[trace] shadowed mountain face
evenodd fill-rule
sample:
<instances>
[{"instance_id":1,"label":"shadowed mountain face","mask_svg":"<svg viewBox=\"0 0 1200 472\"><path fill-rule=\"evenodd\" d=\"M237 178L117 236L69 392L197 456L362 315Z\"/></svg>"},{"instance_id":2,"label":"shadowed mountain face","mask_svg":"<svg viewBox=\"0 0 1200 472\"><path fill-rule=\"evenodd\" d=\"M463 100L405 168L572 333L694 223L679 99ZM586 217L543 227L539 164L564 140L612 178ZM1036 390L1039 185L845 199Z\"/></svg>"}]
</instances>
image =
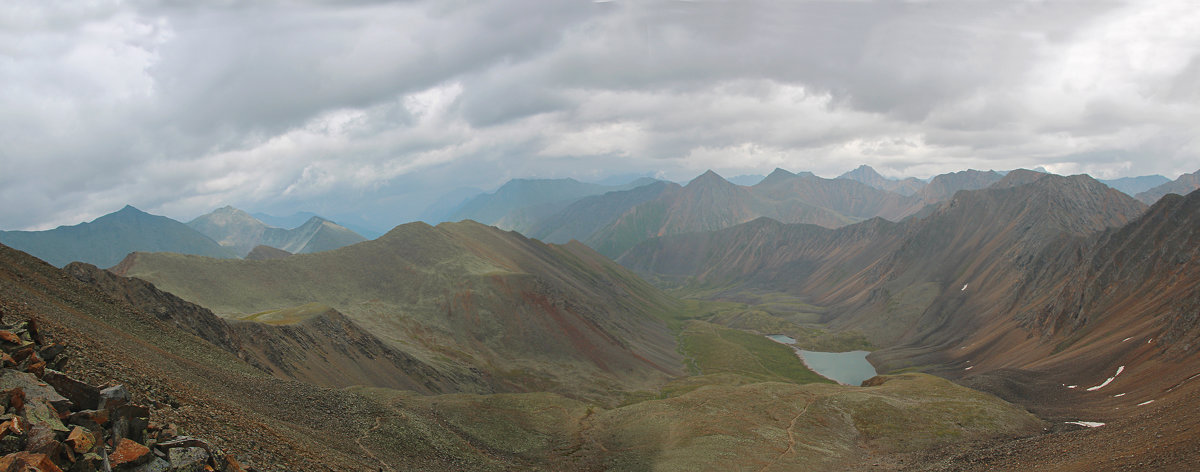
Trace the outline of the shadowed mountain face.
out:
<instances>
[{"instance_id":1,"label":"shadowed mountain face","mask_svg":"<svg viewBox=\"0 0 1200 472\"><path fill-rule=\"evenodd\" d=\"M240 256L246 256L259 244L283 250L292 253L308 253L326 251L364 241L363 237L346 228L316 216L311 217L303 224L293 229L282 229L269 226L243 211L227 206L192 220L187 225L213 239L223 246L230 248Z\"/></svg>"},{"instance_id":2,"label":"shadowed mountain face","mask_svg":"<svg viewBox=\"0 0 1200 472\"><path fill-rule=\"evenodd\" d=\"M143 278L184 298L234 318L318 302L333 308L389 345L437 369L444 377L455 379L457 390L478 392L548 390L581 395L603 395L606 383L650 384L680 371L680 362L672 336L656 316L677 308L675 301L580 243L552 246L472 222L442 224L435 228L419 222L401 226L378 239L327 252L267 261L226 261L168 254L133 254L117 268L120 274Z\"/></svg>"},{"instance_id":3,"label":"shadowed mountain face","mask_svg":"<svg viewBox=\"0 0 1200 472\"><path fill-rule=\"evenodd\" d=\"M59 267L74 261L80 261L104 267L113 266L130 253L135 251L158 252L171 252L221 258L238 257L234 252L221 246L208 237L172 219L143 212L131 206L127 206L121 210L101 217L93 221L72 226L64 226L44 231L0 231L0 242L33 255Z\"/></svg>"},{"instance_id":4,"label":"shadowed mountain face","mask_svg":"<svg viewBox=\"0 0 1200 472\"><path fill-rule=\"evenodd\" d=\"M1150 205L1156 202L1165 195L1170 194L1186 195L1200 188L1200 170L1190 174L1184 174L1175 180L1164 183L1158 186L1137 194L1136 198L1146 204Z\"/></svg>"}]
</instances>

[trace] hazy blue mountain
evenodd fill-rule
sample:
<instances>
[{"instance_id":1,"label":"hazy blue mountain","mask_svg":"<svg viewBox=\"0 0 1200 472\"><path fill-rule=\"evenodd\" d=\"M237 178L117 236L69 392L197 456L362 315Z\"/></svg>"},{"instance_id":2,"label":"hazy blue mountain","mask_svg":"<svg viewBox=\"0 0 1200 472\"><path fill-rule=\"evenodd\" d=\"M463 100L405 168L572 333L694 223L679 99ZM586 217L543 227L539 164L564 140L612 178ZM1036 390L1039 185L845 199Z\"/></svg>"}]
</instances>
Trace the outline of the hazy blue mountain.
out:
<instances>
[{"instance_id":1,"label":"hazy blue mountain","mask_svg":"<svg viewBox=\"0 0 1200 472\"><path fill-rule=\"evenodd\" d=\"M220 246L217 242L184 224L166 217L148 214L131 206L127 206L122 209L89 222L42 231L0 231L0 241L9 246L26 252L60 268L75 260L106 268L115 265L131 252L168 252L199 255L220 258L233 258L238 256L231 249Z\"/></svg>"},{"instance_id":2,"label":"hazy blue mountain","mask_svg":"<svg viewBox=\"0 0 1200 472\"><path fill-rule=\"evenodd\" d=\"M1135 177L1126 177L1108 180L1099 180L1110 187L1132 196L1170 182L1170 180L1164 176L1155 174Z\"/></svg>"},{"instance_id":3,"label":"hazy blue mountain","mask_svg":"<svg viewBox=\"0 0 1200 472\"><path fill-rule=\"evenodd\" d=\"M672 182L657 181L653 183L628 190L610 192L600 195L585 197L571 204L559 212L541 220L529 230L529 236L546 242L560 244L573 240L585 241L597 231L637 205L656 198L665 192L678 190L680 186Z\"/></svg>"},{"instance_id":4,"label":"hazy blue mountain","mask_svg":"<svg viewBox=\"0 0 1200 472\"><path fill-rule=\"evenodd\" d=\"M287 251L294 254L318 252L335 249L367 240L364 237L346 228L318 216L312 216L302 224L292 229L286 229L270 226L247 213L231 206L226 206L192 220L188 226L216 241L222 246L230 248L239 256L246 256L255 246L264 245Z\"/></svg>"},{"instance_id":5,"label":"hazy blue mountain","mask_svg":"<svg viewBox=\"0 0 1200 472\"><path fill-rule=\"evenodd\" d=\"M1173 181L1167 182L1155 187L1135 195L1137 199L1150 206L1167 194L1171 194L1186 195L1200 188L1200 170L1197 171L1189 174L1184 174Z\"/></svg>"},{"instance_id":6,"label":"hazy blue mountain","mask_svg":"<svg viewBox=\"0 0 1200 472\"><path fill-rule=\"evenodd\" d=\"M515 179L508 182L494 192L480 195L470 199L448 216L449 221L471 220L504 229L526 232L535 226L543 219L558 212L579 199L612 191L626 190L655 182L650 178L641 178L624 185L612 186L582 182L569 178L564 179Z\"/></svg>"}]
</instances>

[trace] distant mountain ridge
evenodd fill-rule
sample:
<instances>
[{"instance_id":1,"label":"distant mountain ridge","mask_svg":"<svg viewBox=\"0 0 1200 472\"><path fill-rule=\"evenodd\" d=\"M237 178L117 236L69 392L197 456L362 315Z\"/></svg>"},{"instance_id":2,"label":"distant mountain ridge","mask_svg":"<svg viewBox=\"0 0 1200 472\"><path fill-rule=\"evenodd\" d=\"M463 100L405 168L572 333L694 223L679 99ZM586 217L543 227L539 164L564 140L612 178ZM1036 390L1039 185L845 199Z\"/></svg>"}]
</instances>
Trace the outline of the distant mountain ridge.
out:
<instances>
[{"instance_id":1,"label":"distant mountain ridge","mask_svg":"<svg viewBox=\"0 0 1200 472\"><path fill-rule=\"evenodd\" d=\"M98 218L90 222L43 231L0 231L0 242L40 258L58 267L62 267L73 261L80 261L103 267L113 267L128 254L135 251L152 252L171 252L221 258L234 258L239 255L220 245L212 239L184 224L163 216L151 215L128 205L118 211Z\"/></svg>"},{"instance_id":2,"label":"distant mountain ridge","mask_svg":"<svg viewBox=\"0 0 1200 472\"><path fill-rule=\"evenodd\" d=\"M925 205L919 199L877 189L856 181L847 179L825 179L807 172L795 174L782 169L777 169L755 185L749 187L737 186L710 170L682 187L663 192L654 199L638 204L589 237L586 242L603 254L615 258L638 243L650 238L676 234L723 229L764 216L788 223L808 223L834 228L877 216L894 219L901 219L920 210Z\"/></svg>"},{"instance_id":3,"label":"distant mountain ridge","mask_svg":"<svg viewBox=\"0 0 1200 472\"><path fill-rule=\"evenodd\" d=\"M350 230L318 216L312 216L303 224L292 229L285 229L272 227L260 221L248 213L230 206L226 206L192 220L187 225L213 239L223 246L230 248L239 256L246 257L256 246L263 245L286 251L293 254L326 251L365 241L365 238Z\"/></svg>"},{"instance_id":4,"label":"distant mountain ridge","mask_svg":"<svg viewBox=\"0 0 1200 472\"><path fill-rule=\"evenodd\" d=\"M471 220L485 224L497 226L502 229L526 232L536 225L539 220L555 213L581 198L613 191L627 190L656 182L650 178L640 178L625 185L615 186L587 183L569 178L562 179L514 179L509 181L494 192L476 196L468 200L450 214L447 221Z\"/></svg>"},{"instance_id":5,"label":"distant mountain ridge","mask_svg":"<svg viewBox=\"0 0 1200 472\"><path fill-rule=\"evenodd\" d=\"M1166 195L1172 193L1180 195L1186 195L1200 188L1200 170L1189 174L1184 174L1177 178L1176 180L1164 183L1158 186L1137 194L1135 198L1149 205L1153 204Z\"/></svg>"},{"instance_id":6,"label":"distant mountain ridge","mask_svg":"<svg viewBox=\"0 0 1200 472\"><path fill-rule=\"evenodd\" d=\"M1171 180L1163 176L1155 174L1151 175L1132 177L1125 177L1116 179L1104 180L1099 180L1103 183L1128 195L1133 196L1169 182Z\"/></svg>"},{"instance_id":7,"label":"distant mountain ridge","mask_svg":"<svg viewBox=\"0 0 1200 472\"><path fill-rule=\"evenodd\" d=\"M926 185L926 182L910 177L903 179L893 179L887 178L879 174L876 170L869 166L864 164L857 168L847 172L837 177L839 179L845 179L857 181L878 189L893 192L907 196L913 195Z\"/></svg>"}]
</instances>

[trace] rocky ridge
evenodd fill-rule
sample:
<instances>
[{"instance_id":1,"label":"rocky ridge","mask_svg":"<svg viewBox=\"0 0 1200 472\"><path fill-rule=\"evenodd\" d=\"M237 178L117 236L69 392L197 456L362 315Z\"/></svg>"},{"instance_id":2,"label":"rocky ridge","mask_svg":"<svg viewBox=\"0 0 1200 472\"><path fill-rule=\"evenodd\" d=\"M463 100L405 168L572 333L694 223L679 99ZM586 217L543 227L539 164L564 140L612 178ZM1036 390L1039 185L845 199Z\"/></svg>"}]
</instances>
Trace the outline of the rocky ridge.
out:
<instances>
[{"instance_id":1,"label":"rocky ridge","mask_svg":"<svg viewBox=\"0 0 1200 472\"><path fill-rule=\"evenodd\" d=\"M179 428L173 424L161 424L150 421L151 407L135 404L124 385L93 386L60 371L67 362L66 345L39 329L36 318L9 324L0 316L0 405L5 410L0 421L0 470L50 472L134 471L138 472L199 471L239 472L247 470L235 458L203 439L180 434Z\"/></svg>"}]
</instances>

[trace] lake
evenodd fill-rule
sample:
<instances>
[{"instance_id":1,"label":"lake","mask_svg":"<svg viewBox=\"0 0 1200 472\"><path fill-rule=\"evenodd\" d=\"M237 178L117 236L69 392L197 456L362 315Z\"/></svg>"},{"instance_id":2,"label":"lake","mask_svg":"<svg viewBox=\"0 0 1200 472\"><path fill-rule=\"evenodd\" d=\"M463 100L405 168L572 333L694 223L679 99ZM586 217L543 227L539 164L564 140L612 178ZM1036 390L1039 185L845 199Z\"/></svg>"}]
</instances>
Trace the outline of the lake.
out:
<instances>
[{"instance_id":1,"label":"lake","mask_svg":"<svg viewBox=\"0 0 1200 472\"><path fill-rule=\"evenodd\" d=\"M870 351L854 351L837 353L810 351L796 349L797 353L808 367L822 376L843 384L857 386L866 380L877 375L875 368L865 359ZM795 344L795 339L785 335L775 334L766 336L779 343L791 345Z\"/></svg>"}]
</instances>

